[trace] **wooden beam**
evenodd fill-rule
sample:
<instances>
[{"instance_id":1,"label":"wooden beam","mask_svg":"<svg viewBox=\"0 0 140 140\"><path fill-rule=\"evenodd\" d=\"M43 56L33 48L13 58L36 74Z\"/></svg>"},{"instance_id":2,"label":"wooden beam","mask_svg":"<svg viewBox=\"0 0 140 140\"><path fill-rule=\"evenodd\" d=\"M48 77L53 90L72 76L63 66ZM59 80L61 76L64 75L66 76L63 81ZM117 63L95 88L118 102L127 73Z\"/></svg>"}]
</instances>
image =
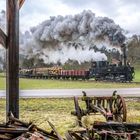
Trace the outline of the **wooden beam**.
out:
<instances>
[{"instance_id":1,"label":"wooden beam","mask_svg":"<svg viewBox=\"0 0 140 140\"><path fill-rule=\"evenodd\" d=\"M11 111L15 117L18 118L19 118L19 80L18 76L19 66L19 5L18 0L6 0L7 18L7 52L6 50L7 56L7 64L6 75L7 73L6 80L6 117ZM7 121L8 121L8 117L7 117Z\"/></svg>"},{"instance_id":2,"label":"wooden beam","mask_svg":"<svg viewBox=\"0 0 140 140\"><path fill-rule=\"evenodd\" d=\"M26 0L19 0L19 9L20 9L25 1Z\"/></svg>"},{"instance_id":3,"label":"wooden beam","mask_svg":"<svg viewBox=\"0 0 140 140\"><path fill-rule=\"evenodd\" d=\"M6 43L7 37L5 33L1 30L1 27L0 30L0 43L5 49L6 47Z\"/></svg>"}]
</instances>

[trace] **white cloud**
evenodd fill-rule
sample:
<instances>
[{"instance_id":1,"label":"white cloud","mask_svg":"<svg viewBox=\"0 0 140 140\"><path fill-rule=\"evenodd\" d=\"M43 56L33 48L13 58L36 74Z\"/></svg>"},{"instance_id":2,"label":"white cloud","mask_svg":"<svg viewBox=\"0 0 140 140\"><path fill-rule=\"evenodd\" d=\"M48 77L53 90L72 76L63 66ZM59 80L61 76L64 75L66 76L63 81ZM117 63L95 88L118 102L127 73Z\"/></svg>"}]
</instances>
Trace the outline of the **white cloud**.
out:
<instances>
[{"instance_id":1,"label":"white cloud","mask_svg":"<svg viewBox=\"0 0 140 140\"><path fill-rule=\"evenodd\" d=\"M79 11L75 8L76 9L71 9L71 8L64 4L60 1L52 0L54 1L50 0L52 1L46 0L40 0L41 5L37 3L39 2L31 0L33 1L32 2L26 1L26 4L24 5L20 15L21 15L20 20L21 20L20 24L22 28L24 31L28 28L32 26L34 26L40 23L45 20L49 19L50 16L63 15L63 16L69 14L74 14L78 12Z\"/></svg>"},{"instance_id":2,"label":"white cloud","mask_svg":"<svg viewBox=\"0 0 140 140\"><path fill-rule=\"evenodd\" d=\"M123 5L121 6L117 9L118 13L117 17L114 17L114 19L117 23L121 25L121 27L125 29L126 30L127 30L133 34L134 33L135 35L135 33L139 34L140 32L140 28L139 24L140 18L140 13L137 9L138 7L136 5L132 4L131 5L127 4L128 5Z\"/></svg>"},{"instance_id":3,"label":"white cloud","mask_svg":"<svg viewBox=\"0 0 140 140\"><path fill-rule=\"evenodd\" d=\"M0 11L3 10L7 9L6 8L6 1L4 0L0 0Z\"/></svg>"}]
</instances>

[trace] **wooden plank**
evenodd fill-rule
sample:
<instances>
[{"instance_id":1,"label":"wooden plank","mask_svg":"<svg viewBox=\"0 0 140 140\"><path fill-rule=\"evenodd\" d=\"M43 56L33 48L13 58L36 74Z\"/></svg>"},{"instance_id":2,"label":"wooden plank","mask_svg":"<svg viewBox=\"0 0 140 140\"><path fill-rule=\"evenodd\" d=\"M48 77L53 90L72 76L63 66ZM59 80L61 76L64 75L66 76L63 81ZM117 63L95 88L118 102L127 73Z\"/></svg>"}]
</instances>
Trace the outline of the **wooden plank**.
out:
<instances>
[{"instance_id":1,"label":"wooden plank","mask_svg":"<svg viewBox=\"0 0 140 140\"><path fill-rule=\"evenodd\" d=\"M25 1L26 0L19 0L19 9L20 9Z\"/></svg>"},{"instance_id":2,"label":"wooden plank","mask_svg":"<svg viewBox=\"0 0 140 140\"><path fill-rule=\"evenodd\" d=\"M1 30L1 27L0 30L0 43L5 49L6 47L6 43L7 37L5 33Z\"/></svg>"},{"instance_id":3,"label":"wooden plank","mask_svg":"<svg viewBox=\"0 0 140 140\"><path fill-rule=\"evenodd\" d=\"M17 119L18 117L19 119L19 80L18 76L19 64L19 5L18 0L6 0L7 18L7 46L8 48L6 54L7 52L7 67L6 74L7 72L6 81L6 117L11 111ZM7 117L7 121L8 121L8 117Z\"/></svg>"}]
</instances>

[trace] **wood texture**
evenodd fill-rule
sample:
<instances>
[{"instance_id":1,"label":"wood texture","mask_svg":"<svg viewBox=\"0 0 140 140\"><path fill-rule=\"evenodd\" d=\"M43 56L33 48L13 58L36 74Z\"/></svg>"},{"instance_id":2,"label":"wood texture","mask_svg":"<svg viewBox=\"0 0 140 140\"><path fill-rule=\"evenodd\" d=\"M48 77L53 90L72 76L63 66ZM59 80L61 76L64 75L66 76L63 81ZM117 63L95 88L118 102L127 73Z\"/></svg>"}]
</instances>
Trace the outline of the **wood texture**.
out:
<instances>
[{"instance_id":1,"label":"wood texture","mask_svg":"<svg viewBox=\"0 0 140 140\"><path fill-rule=\"evenodd\" d=\"M19 0L19 9L20 9L25 1L26 0Z\"/></svg>"},{"instance_id":2,"label":"wood texture","mask_svg":"<svg viewBox=\"0 0 140 140\"><path fill-rule=\"evenodd\" d=\"M11 111L13 113L15 117L19 118L19 80L18 76L19 64L19 1L17 0L6 0L7 18L7 48L8 46L7 53L7 68L6 92L6 117Z\"/></svg>"}]
</instances>

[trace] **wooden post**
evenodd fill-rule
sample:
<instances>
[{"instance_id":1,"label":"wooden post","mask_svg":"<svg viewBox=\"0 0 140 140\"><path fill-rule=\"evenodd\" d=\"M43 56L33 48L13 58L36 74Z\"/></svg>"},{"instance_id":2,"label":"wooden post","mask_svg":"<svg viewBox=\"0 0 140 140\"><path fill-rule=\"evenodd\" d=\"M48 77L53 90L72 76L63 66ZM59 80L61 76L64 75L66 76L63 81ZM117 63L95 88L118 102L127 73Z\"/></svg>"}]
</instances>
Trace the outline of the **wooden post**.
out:
<instances>
[{"instance_id":1,"label":"wooden post","mask_svg":"<svg viewBox=\"0 0 140 140\"><path fill-rule=\"evenodd\" d=\"M17 0L6 0L7 18L7 70L6 87L6 116L11 112L13 113L15 117L19 118L19 81L18 77L19 65L19 1Z\"/></svg>"}]
</instances>

